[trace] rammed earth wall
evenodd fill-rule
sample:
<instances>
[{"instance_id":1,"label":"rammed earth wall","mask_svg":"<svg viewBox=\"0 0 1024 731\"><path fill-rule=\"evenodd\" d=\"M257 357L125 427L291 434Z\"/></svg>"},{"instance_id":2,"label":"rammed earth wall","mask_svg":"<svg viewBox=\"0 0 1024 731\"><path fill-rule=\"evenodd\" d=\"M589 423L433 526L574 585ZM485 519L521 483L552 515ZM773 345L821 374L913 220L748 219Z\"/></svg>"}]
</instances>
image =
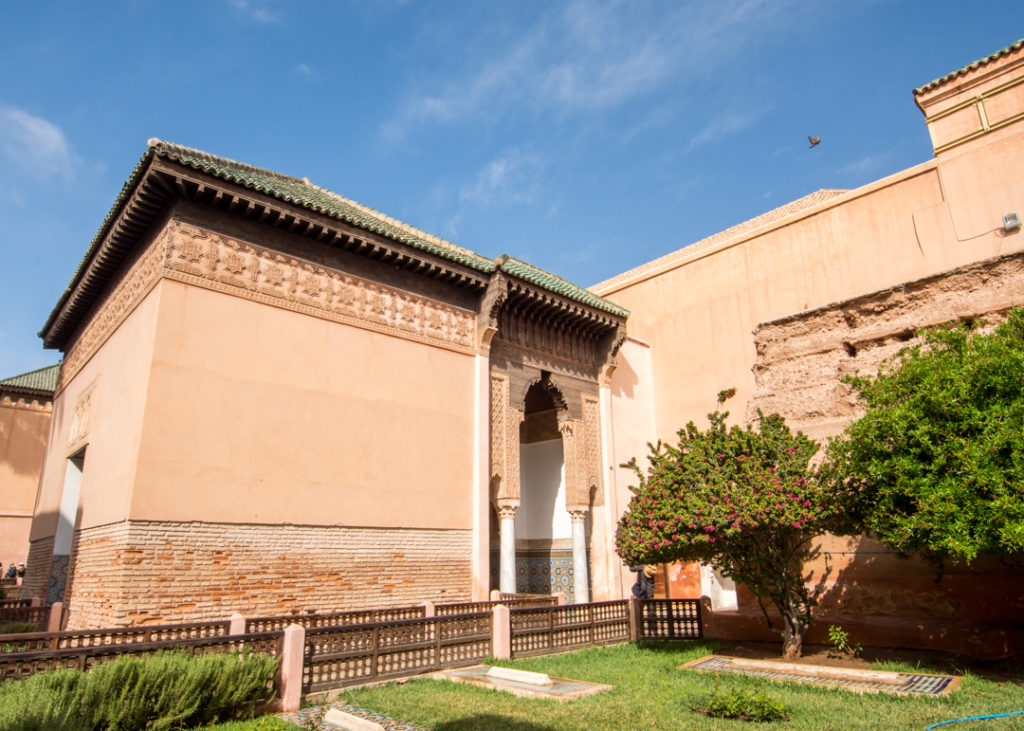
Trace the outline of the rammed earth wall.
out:
<instances>
[{"instance_id":1,"label":"rammed earth wall","mask_svg":"<svg viewBox=\"0 0 1024 731\"><path fill-rule=\"evenodd\" d=\"M766 413L779 412L794 429L800 429L823 444L861 414L857 398L840 378L856 372L869 376L903 348L920 342L919 329L947 323L984 321L989 329L1005 320L1007 310L1024 304L1024 252L994 258L759 325L755 332L757 359L754 369L756 389L747 417L753 419L758 408ZM822 581L825 588L818 611L822 623L848 624L853 638L863 644L915 646L963 652L976 656L1003 656L1024 650L1024 638L1015 628L1024 606L1024 571L1019 565L991 559L978 560L970 566L950 565L937 583L935 569L918 559L903 560L869 538L825 538L820 543L821 552L809 568L814 582ZM738 614L747 616L749 628L735 628L737 636L748 636L761 614L754 599L741 590Z\"/></svg>"},{"instance_id":2,"label":"rammed earth wall","mask_svg":"<svg viewBox=\"0 0 1024 731\"><path fill-rule=\"evenodd\" d=\"M443 530L252 525L215 523L127 521L79 531L73 545L73 580L68 589L68 628L111 627L225 618L236 611L249 615L360 609L402 605L429 600L452 602L469 600L471 531Z\"/></svg>"}]
</instances>

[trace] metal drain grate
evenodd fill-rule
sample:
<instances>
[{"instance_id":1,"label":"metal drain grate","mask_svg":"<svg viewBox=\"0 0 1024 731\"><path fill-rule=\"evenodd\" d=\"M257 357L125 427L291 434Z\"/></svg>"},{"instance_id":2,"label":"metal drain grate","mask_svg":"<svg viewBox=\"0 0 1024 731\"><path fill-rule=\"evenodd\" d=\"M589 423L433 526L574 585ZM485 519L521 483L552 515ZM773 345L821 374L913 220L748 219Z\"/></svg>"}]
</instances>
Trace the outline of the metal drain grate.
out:
<instances>
[{"instance_id":1,"label":"metal drain grate","mask_svg":"<svg viewBox=\"0 0 1024 731\"><path fill-rule=\"evenodd\" d=\"M800 665L798 671L792 663L773 663L769 661L746 661L742 659L714 655L686 664L683 668L705 672L725 672L778 681L786 681L833 687L862 692L911 693L921 695L937 695L947 693L954 689L954 676L865 671L810 665Z\"/></svg>"}]
</instances>

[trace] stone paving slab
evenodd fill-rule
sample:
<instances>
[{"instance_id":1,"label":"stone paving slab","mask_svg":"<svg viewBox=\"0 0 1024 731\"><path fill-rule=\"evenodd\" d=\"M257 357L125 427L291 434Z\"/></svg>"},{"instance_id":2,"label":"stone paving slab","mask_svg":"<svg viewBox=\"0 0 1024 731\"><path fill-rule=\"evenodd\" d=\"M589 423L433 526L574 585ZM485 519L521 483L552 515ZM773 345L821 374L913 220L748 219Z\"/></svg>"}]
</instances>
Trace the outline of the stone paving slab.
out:
<instances>
[{"instance_id":1,"label":"stone paving slab","mask_svg":"<svg viewBox=\"0 0 1024 731\"><path fill-rule=\"evenodd\" d=\"M420 726L348 704L340 703L334 703L327 705L310 706L293 712L280 713L279 717L288 722L304 728L311 722L317 722L316 731L338 731L338 726L330 723L326 720L326 715L329 710L338 709L346 713L380 725L387 731L432 731L428 728Z\"/></svg>"},{"instance_id":2,"label":"stone paving slab","mask_svg":"<svg viewBox=\"0 0 1024 731\"><path fill-rule=\"evenodd\" d=\"M555 677L550 677L551 685L539 685L535 682L524 682L511 677L504 677L488 675L490 666L478 665L469 667L445 670L432 673L429 677L467 683L491 689L507 692L520 697L541 698L548 698L560 701L566 701L612 689L614 686Z\"/></svg>"},{"instance_id":3,"label":"stone paving slab","mask_svg":"<svg viewBox=\"0 0 1024 731\"><path fill-rule=\"evenodd\" d=\"M783 682L797 682L861 692L923 695L928 696L947 695L960 687L961 678L954 676L876 671L776 661L750 659L716 655L709 655L679 666L684 669L713 673L724 672Z\"/></svg>"}]
</instances>

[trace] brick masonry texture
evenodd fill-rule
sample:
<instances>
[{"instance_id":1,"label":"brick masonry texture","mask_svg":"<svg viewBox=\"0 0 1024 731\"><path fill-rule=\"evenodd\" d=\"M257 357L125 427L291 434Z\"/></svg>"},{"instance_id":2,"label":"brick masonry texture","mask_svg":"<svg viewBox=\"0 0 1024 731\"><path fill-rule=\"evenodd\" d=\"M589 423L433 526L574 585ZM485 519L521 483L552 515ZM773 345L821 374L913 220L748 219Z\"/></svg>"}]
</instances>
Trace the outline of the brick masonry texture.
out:
<instances>
[{"instance_id":1,"label":"brick masonry texture","mask_svg":"<svg viewBox=\"0 0 1024 731\"><path fill-rule=\"evenodd\" d=\"M434 601L469 601L471 531L227 524L222 523L129 521L77 531L72 550L71 575L67 592L68 629L158 624L226 618L236 611L249 616L362 609Z\"/></svg>"},{"instance_id":2,"label":"brick masonry texture","mask_svg":"<svg viewBox=\"0 0 1024 731\"><path fill-rule=\"evenodd\" d=\"M20 598L27 599L37 596L41 598L45 598L50 573L53 550L54 536L30 542L28 555L26 559L26 572L21 589Z\"/></svg>"}]
</instances>

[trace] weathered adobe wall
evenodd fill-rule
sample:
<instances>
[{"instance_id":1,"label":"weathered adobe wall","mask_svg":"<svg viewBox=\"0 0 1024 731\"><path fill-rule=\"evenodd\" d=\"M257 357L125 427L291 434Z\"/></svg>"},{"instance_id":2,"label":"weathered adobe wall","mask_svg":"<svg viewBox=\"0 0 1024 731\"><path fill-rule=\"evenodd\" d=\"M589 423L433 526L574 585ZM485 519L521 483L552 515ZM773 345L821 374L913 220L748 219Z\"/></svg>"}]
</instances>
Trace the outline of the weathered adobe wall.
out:
<instances>
[{"instance_id":1,"label":"weathered adobe wall","mask_svg":"<svg viewBox=\"0 0 1024 731\"><path fill-rule=\"evenodd\" d=\"M1024 253L1016 253L980 261L957 269L759 325L753 334L757 357L753 370L756 387L745 418L752 421L758 409L783 415L794 429L799 429L818 440L837 434L859 414L855 398L840 377L858 372L872 376L884 360L894 356L903 348L919 342L918 330L949 322L985 320L991 327L1002 321L1010 308L1024 305Z\"/></svg>"},{"instance_id":2,"label":"weathered adobe wall","mask_svg":"<svg viewBox=\"0 0 1024 731\"><path fill-rule=\"evenodd\" d=\"M245 525L203 522L127 521L88 529L77 533L72 553L68 629L224 619L236 611L248 616L335 611L412 604L424 601L469 601L471 531L459 530L387 529L284 525Z\"/></svg>"},{"instance_id":3,"label":"weathered adobe wall","mask_svg":"<svg viewBox=\"0 0 1024 731\"><path fill-rule=\"evenodd\" d=\"M29 547L29 537L32 515L46 448L53 402L47 398L35 397L15 392L0 392L0 559L5 569L10 562L25 561Z\"/></svg>"},{"instance_id":4,"label":"weathered adobe wall","mask_svg":"<svg viewBox=\"0 0 1024 731\"><path fill-rule=\"evenodd\" d=\"M1003 321L1009 308L1024 305L1024 252L983 261L948 272L761 325L754 331L758 357L754 370L756 387L747 417L753 419L756 409L782 414L790 425L821 441L836 434L862 412L849 388L839 381L843 375L858 372L868 376L903 348L921 342L917 332L922 328L950 322L984 320L991 327ZM820 541L820 556L811 564L812 584L823 583L825 590L819 609L820 623L841 622L857 627L855 639L863 644L905 643L978 654L1024 651L1024 634L1011 628L1024 610L1024 570L985 558L970 567L951 565L937 584L935 570L923 561L901 559L870 539L827 537ZM755 600L740 588L739 614L760 614ZM992 635L986 641L978 627Z\"/></svg>"}]
</instances>

